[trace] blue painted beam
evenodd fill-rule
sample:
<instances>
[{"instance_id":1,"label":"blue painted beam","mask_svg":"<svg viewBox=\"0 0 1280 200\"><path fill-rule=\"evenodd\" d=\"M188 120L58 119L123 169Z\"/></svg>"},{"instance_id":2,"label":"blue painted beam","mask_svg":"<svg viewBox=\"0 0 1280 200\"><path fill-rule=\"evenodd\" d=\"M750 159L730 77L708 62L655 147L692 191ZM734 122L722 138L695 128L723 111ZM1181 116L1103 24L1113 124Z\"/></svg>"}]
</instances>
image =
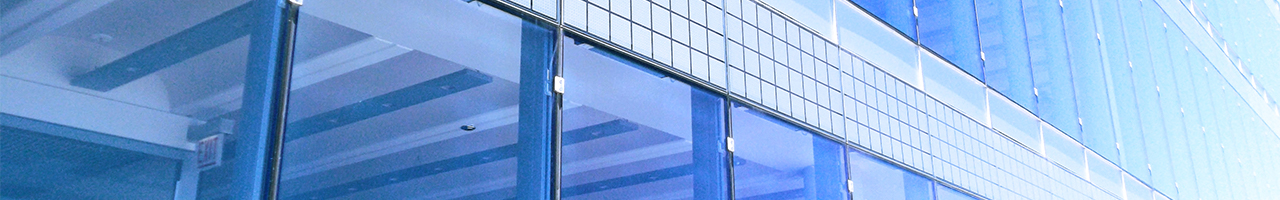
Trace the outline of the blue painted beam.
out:
<instances>
[{"instance_id":1,"label":"blue painted beam","mask_svg":"<svg viewBox=\"0 0 1280 200\"><path fill-rule=\"evenodd\" d=\"M217 16L141 49L126 56L72 78L71 84L75 86L105 92L146 76L247 35L252 31L254 23L262 20L254 19L255 15L254 3L250 2L236 7Z\"/></svg>"},{"instance_id":2,"label":"blue painted beam","mask_svg":"<svg viewBox=\"0 0 1280 200\"><path fill-rule=\"evenodd\" d=\"M570 145L586 141L623 133L633 131L639 129L639 125L635 124L624 119L619 119L610 121L565 132L562 135L562 145Z\"/></svg>"},{"instance_id":3,"label":"blue painted beam","mask_svg":"<svg viewBox=\"0 0 1280 200\"><path fill-rule=\"evenodd\" d=\"M339 197L354 193L377 188L419 178L470 167L510 158L515 157L518 149L517 144L512 144L443 160L407 168L386 173L336 185L304 193L291 196L283 199L290 200L304 200L327 199Z\"/></svg>"},{"instance_id":4,"label":"blue painted beam","mask_svg":"<svg viewBox=\"0 0 1280 200\"><path fill-rule=\"evenodd\" d=\"M562 189L562 197L570 197L619 188L621 188L662 180L670 179L693 174L694 164L687 164L673 167L661 169L610 179L590 183L582 184Z\"/></svg>"},{"instance_id":5,"label":"blue painted beam","mask_svg":"<svg viewBox=\"0 0 1280 200\"><path fill-rule=\"evenodd\" d=\"M371 98L351 104L297 121L288 124L285 138L286 142L360 121L415 105L492 82L494 78L472 69L464 69L457 72L452 73Z\"/></svg>"},{"instance_id":6,"label":"blue painted beam","mask_svg":"<svg viewBox=\"0 0 1280 200\"><path fill-rule=\"evenodd\" d=\"M805 191L802 189L795 189L789 190L776 192L772 193L757 195L748 197L738 198L744 200L766 200L789 199L805 199Z\"/></svg>"},{"instance_id":7,"label":"blue painted beam","mask_svg":"<svg viewBox=\"0 0 1280 200\"><path fill-rule=\"evenodd\" d=\"M336 198L350 194L390 185L401 182L461 169L515 157L520 153L520 144L512 144L482 151L393 171L361 179L327 187L283 198L287 200L307 200ZM584 136L577 142L583 142L638 129L638 125L625 120L619 119L573 130L565 133L577 133ZM617 126L625 128L608 128L612 126Z\"/></svg>"},{"instance_id":8,"label":"blue painted beam","mask_svg":"<svg viewBox=\"0 0 1280 200\"><path fill-rule=\"evenodd\" d=\"M604 191L647 183L690 175L693 175L696 166L692 164L688 164L661 169L610 179L588 183L573 186L564 189L562 193L562 198L566 198ZM517 198L507 198L507 200L519 199ZM473 198L459 198L462 199L475 199Z\"/></svg>"}]
</instances>

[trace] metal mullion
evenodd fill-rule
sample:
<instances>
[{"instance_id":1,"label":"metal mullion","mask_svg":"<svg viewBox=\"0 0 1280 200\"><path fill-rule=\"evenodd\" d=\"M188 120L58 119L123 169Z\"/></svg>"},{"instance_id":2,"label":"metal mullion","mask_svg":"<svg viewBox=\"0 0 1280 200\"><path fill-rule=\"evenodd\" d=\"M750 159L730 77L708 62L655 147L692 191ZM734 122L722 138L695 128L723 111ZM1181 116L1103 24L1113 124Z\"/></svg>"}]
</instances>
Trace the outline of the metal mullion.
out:
<instances>
[{"instance_id":1,"label":"metal mullion","mask_svg":"<svg viewBox=\"0 0 1280 200\"><path fill-rule=\"evenodd\" d=\"M726 173L728 173L726 177L727 179L726 187L728 188L728 199L736 199L736 188L735 184L736 180L736 174L734 170L735 161L734 158L734 151L726 150L725 159L728 159ZM723 111L725 131L725 138L728 139L733 137L733 117L732 110L734 101L729 99L728 96L724 96L723 103ZM727 145L736 145L736 141L732 144L726 143L726 149L728 149ZM736 150L736 147L732 149Z\"/></svg>"},{"instance_id":2,"label":"metal mullion","mask_svg":"<svg viewBox=\"0 0 1280 200\"><path fill-rule=\"evenodd\" d=\"M552 92L553 96L552 109L552 134L551 155L552 159L551 164L551 185L550 198L554 200L561 200L562 165L563 123L563 117L564 93ZM554 36L554 58L551 70L552 78L563 77L564 73L563 61L564 57L563 52L563 45L565 36L564 32L563 11L563 1L557 1L557 9L555 22L556 28Z\"/></svg>"},{"instance_id":3,"label":"metal mullion","mask_svg":"<svg viewBox=\"0 0 1280 200\"><path fill-rule=\"evenodd\" d=\"M728 51L728 46L731 42L729 36L728 21L733 19L728 13L729 2L725 0L720 0L721 18L722 44L725 44L723 55L724 60L723 64L724 70L725 89L721 95L723 107L722 114L724 117L723 121L725 142L726 155L724 155L727 160L725 185L728 199L736 199L736 175L734 169L735 162L734 157L734 151L728 150L729 145L736 145L736 140L733 144L727 143L727 139L733 138L733 116L732 112L733 106L733 101L728 98L732 93L732 83L730 83L731 77L730 57ZM737 150L734 146L733 150Z\"/></svg>"},{"instance_id":4,"label":"metal mullion","mask_svg":"<svg viewBox=\"0 0 1280 200\"><path fill-rule=\"evenodd\" d=\"M261 188L255 189L260 191L246 195L254 195L266 199L278 199L285 132L286 128L289 93L292 66L293 50L300 5L293 1L274 2L269 9L279 13L263 15L277 18L269 20L274 24L267 26L277 26L278 30L277 34L278 40L274 41L276 45L273 70L274 71L269 93L266 101L270 101L266 121L268 130L261 134L266 134L262 152L266 154L264 160L254 161L255 162L264 162L262 168L264 177L257 181L263 181Z\"/></svg>"}]
</instances>

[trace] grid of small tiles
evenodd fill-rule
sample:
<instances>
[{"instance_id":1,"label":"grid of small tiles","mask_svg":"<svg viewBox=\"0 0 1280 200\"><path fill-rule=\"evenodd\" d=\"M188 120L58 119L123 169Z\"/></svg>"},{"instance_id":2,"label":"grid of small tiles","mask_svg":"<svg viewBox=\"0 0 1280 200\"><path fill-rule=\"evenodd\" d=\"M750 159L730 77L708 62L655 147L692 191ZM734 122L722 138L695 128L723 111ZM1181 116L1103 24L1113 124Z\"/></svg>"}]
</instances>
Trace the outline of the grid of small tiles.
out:
<instances>
[{"instance_id":1,"label":"grid of small tiles","mask_svg":"<svg viewBox=\"0 0 1280 200\"><path fill-rule=\"evenodd\" d=\"M557 8L558 0L507 0L513 2L522 7L522 9L531 10L551 18L557 18Z\"/></svg>"},{"instance_id":2,"label":"grid of small tiles","mask_svg":"<svg viewBox=\"0 0 1280 200\"><path fill-rule=\"evenodd\" d=\"M843 97L847 115L845 131L850 141L881 153L889 157L985 196L997 199L1118 199L1065 170L1057 167L1046 159L1004 138L987 127L886 73L855 58L841 59L853 61L848 65L843 65L842 75L847 93ZM1071 191L1056 191L1066 187Z\"/></svg>"},{"instance_id":3,"label":"grid of small tiles","mask_svg":"<svg viewBox=\"0 0 1280 200\"><path fill-rule=\"evenodd\" d=\"M725 88L723 18L723 11L719 1L683 0L564 0L564 23L578 29L649 58L722 88Z\"/></svg>"},{"instance_id":4,"label":"grid of small tiles","mask_svg":"<svg viewBox=\"0 0 1280 200\"><path fill-rule=\"evenodd\" d=\"M839 99L840 95L838 69L834 66L837 61L837 47L816 35L803 29L795 23L750 1L728 0L726 4L727 10L726 24L729 41L728 45L730 92L790 116L826 131L834 133L843 123Z\"/></svg>"},{"instance_id":5,"label":"grid of small tiles","mask_svg":"<svg viewBox=\"0 0 1280 200\"><path fill-rule=\"evenodd\" d=\"M1117 194L1109 194L1081 177L1057 166L1043 156L1028 150L947 105L868 63L829 41L808 31L765 6L750 0L728 0L722 5L719 1L645 0L563 0L564 21L567 25L712 84L727 89L734 94L839 136L913 168L991 199L1119 199ZM692 39L705 36L706 40Z\"/></svg>"},{"instance_id":6,"label":"grid of small tiles","mask_svg":"<svg viewBox=\"0 0 1280 200\"><path fill-rule=\"evenodd\" d=\"M1021 147L968 117L928 96L916 89L838 48L761 5L749 0L728 0L726 22L727 30L743 30L739 32L728 31L730 91L831 132L844 136L850 141L982 195L998 199L1046 199L1054 197L1064 199L1118 199L1069 172L1056 166L1045 158ZM829 104L820 101L818 108L836 107L835 116L847 116L843 122L829 123L819 115L817 124L803 113L798 113L794 102L788 111L788 99L782 95L792 95L792 102L798 98L812 104L811 98L791 92L816 87L801 88L786 87L796 83L794 76L811 80L815 77L827 77L825 81L816 81L823 86L832 83L842 83L841 87L826 87L840 95L818 95L819 99L836 98ZM811 69L813 65L837 62L842 63L841 69L827 65L828 69ZM844 131L833 131L823 124L844 126ZM1052 191L1046 188L1057 190L1067 187L1071 191ZM790 66L801 66L798 71ZM818 64L808 64L809 59ZM920 109L927 106L933 110Z\"/></svg>"}]
</instances>

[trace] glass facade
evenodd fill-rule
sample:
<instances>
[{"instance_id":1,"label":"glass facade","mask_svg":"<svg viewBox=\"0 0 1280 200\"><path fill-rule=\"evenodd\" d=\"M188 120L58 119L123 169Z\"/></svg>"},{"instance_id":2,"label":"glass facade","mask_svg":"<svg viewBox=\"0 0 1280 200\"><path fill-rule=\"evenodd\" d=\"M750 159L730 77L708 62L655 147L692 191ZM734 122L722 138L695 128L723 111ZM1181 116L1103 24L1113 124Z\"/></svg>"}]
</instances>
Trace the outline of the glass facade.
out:
<instances>
[{"instance_id":1,"label":"glass facade","mask_svg":"<svg viewBox=\"0 0 1280 200\"><path fill-rule=\"evenodd\" d=\"M563 131L560 137L561 186L561 199L604 199L617 198L640 199L686 198L701 199L725 199L727 195L727 167L725 141L724 99L702 89L694 87L602 48L566 36L563 40L564 77L573 82L566 83L563 107Z\"/></svg>"},{"instance_id":2,"label":"glass facade","mask_svg":"<svg viewBox=\"0 0 1280 200\"><path fill-rule=\"evenodd\" d=\"M115 1L4 1L0 6L0 88L0 199L199 199L262 198L271 186L262 181L271 176L268 159L273 155L273 131L278 129L282 106L276 103L284 92L280 68L289 61L285 59L287 31L280 26L287 18L276 2L239 0L193 3L169 1L119 0ZM219 149L195 155L199 149Z\"/></svg>"},{"instance_id":3,"label":"glass facade","mask_svg":"<svg viewBox=\"0 0 1280 200\"><path fill-rule=\"evenodd\" d=\"M317 1L300 8L286 130L284 134L279 199L503 199L519 197L546 197L550 183L550 152L552 125L552 96L548 92L555 47L555 29L487 6L457 1L407 1L387 3L418 3L413 6L336 1ZM565 136L565 141L596 139ZM419 35L420 31L438 32L443 34ZM393 17L399 20L368 20Z\"/></svg>"},{"instance_id":4,"label":"glass facade","mask_svg":"<svg viewBox=\"0 0 1280 200\"><path fill-rule=\"evenodd\" d=\"M0 3L0 199L922 199L1262 199L1275 196L1280 138L1272 127L1280 126L1280 110L1266 88L1279 85L1274 65L1280 22L1267 8L1278 6L1274 1L1212 2L1161 0L509 0L376 0L366 1L206 0L192 3L151 0L13 0Z\"/></svg>"}]
</instances>

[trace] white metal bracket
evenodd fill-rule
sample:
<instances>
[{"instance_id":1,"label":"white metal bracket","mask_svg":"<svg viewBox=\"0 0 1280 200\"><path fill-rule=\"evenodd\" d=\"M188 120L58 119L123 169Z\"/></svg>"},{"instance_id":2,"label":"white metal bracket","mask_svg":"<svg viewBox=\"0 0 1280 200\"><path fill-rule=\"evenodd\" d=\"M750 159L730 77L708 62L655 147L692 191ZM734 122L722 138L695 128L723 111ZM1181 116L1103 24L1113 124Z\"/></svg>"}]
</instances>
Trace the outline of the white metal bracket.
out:
<instances>
[{"instance_id":1,"label":"white metal bracket","mask_svg":"<svg viewBox=\"0 0 1280 200\"><path fill-rule=\"evenodd\" d=\"M855 187L854 183L850 180L846 180L847 182L847 188L848 192L853 193L855 192Z\"/></svg>"},{"instance_id":2,"label":"white metal bracket","mask_svg":"<svg viewBox=\"0 0 1280 200\"><path fill-rule=\"evenodd\" d=\"M555 76L553 79L553 91L557 93L558 94L564 94L565 90L565 80L564 78L559 76Z\"/></svg>"},{"instance_id":3,"label":"white metal bracket","mask_svg":"<svg viewBox=\"0 0 1280 200\"><path fill-rule=\"evenodd\" d=\"M726 147L729 152L734 152L735 150L735 143L733 138L729 137L727 137L726 140Z\"/></svg>"}]
</instances>

